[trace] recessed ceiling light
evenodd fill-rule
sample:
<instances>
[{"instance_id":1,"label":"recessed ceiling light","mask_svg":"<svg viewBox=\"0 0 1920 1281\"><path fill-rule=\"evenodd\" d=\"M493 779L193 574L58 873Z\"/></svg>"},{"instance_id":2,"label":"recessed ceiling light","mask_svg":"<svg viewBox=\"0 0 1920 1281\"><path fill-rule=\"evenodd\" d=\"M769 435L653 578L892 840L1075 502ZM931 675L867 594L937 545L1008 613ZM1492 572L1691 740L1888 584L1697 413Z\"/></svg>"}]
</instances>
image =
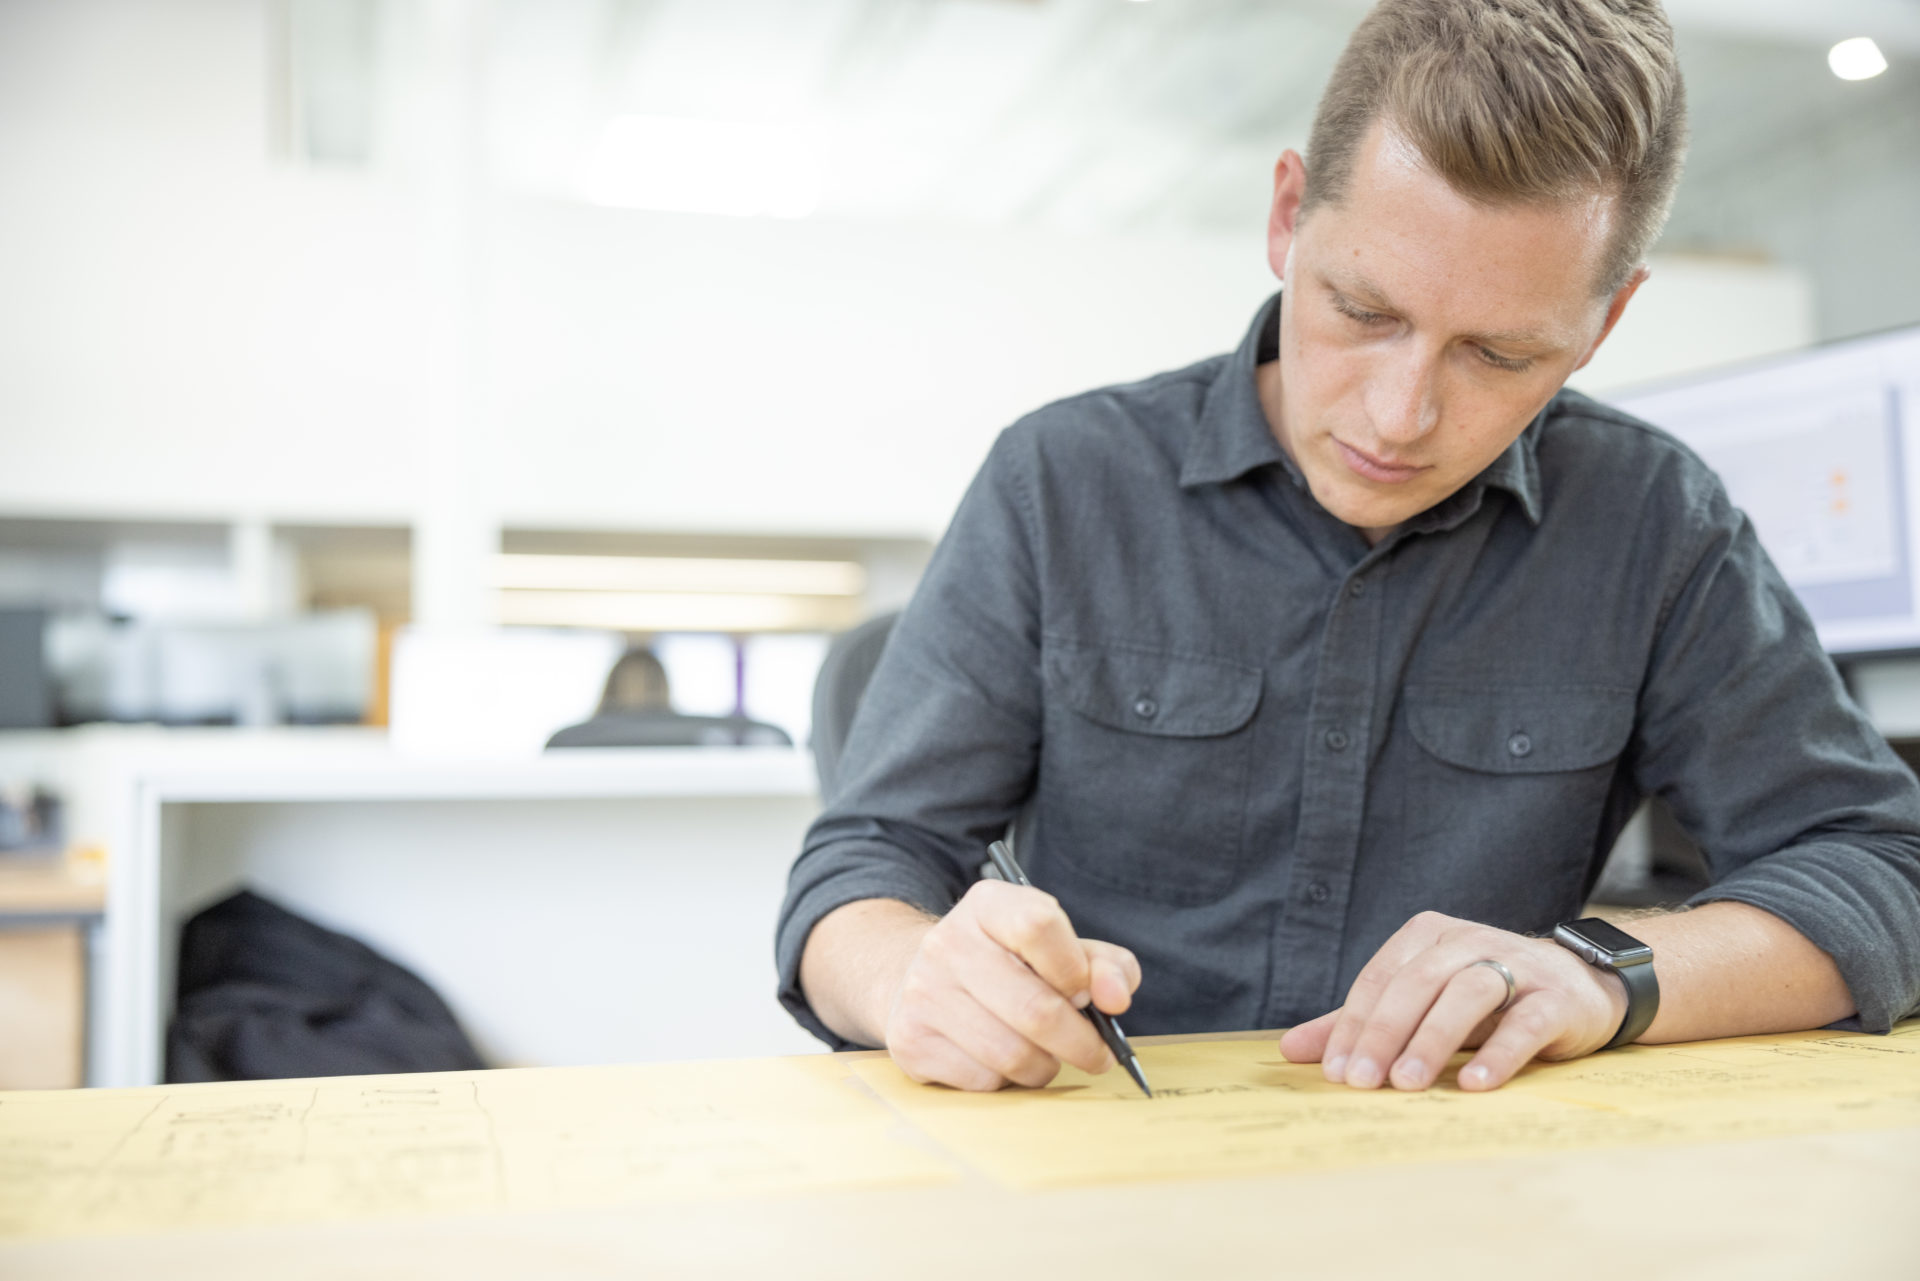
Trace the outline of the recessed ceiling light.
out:
<instances>
[{"instance_id":1,"label":"recessed ceiling light","mask_svg":"<svg viewBox=\"0 0 1920 1281\"><path fill-rule=\"evenodd\" d=\"M1837 77L1846 80L1866 80L1887 71L1888 64L1882 52L1871 37L1857 37L1841 41L1832 47L1828 56L1830 68Z\"/></svg>"}]
</instances>

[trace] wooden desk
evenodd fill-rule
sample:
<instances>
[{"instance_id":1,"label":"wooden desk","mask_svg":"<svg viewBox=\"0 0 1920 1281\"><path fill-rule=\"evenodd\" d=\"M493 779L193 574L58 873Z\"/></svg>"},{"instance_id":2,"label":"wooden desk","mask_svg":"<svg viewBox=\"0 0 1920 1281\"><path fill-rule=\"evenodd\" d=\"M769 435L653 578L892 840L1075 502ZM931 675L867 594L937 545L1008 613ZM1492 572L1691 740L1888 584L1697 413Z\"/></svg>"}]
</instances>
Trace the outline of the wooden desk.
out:
<instances>
[{"instance_id":1,"label":"wooden desk","mask_svg":"<svg viewBox=\"0 0 1920 1281\"><path fill-rule=\"evenodd\" d=\"M14 1281L60 1278L380 1277L546 1278L988 1278L1029 1276L1124 1278L1332 1277L1489 1278L1524 1275L1630 1275L1636 1278L1842 1278L1855 1281L1920 1277L1920 1256L1907 1225L1920 1181L1920 1126L1697 1145L1584 1151L1253 1177L1011 1191L969 1168L940 1185L703 1201L645 1202L601 1209L249 1228L129 1237L0 1242L0 1275Z\"/></svg>"},{"instance_id":2,"label":"wooden desk","mask_svg":"<svg viewBox=\"0 0 1920 1281\"><path fill-rule=\"evenodd\" d=\"M0 1089L70 1088L82 1083L87 1002L87 931L99 922L104 905L104 884L98 876L61 858L0 858Z\"/></svg>"}]
</instances>

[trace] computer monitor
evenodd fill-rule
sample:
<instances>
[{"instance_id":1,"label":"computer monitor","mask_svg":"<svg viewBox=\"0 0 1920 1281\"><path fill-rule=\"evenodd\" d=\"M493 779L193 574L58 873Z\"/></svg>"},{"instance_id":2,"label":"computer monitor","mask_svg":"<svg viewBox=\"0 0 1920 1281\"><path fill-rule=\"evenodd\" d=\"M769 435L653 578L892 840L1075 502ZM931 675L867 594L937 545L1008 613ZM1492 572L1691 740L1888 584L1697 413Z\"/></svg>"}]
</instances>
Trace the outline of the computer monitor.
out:
<instances>
[{"instance_id":1,"label":"computer monitor","mask_svg":"<svg viewBox=\"0 0 1920 1281\"><path fill-rule=\"evenodd\" d=\"M1609 402L1673 433L1698 453L1720 476L1733 502L1750 516L1761 543L1808 610L1826 650L1837 657L1920 651L1920 591L1916 587L1916 566L1920 566L1920 513L1913 507L1920 480L1920 325L1607 396Z\"/></svg>"}]
</instances>

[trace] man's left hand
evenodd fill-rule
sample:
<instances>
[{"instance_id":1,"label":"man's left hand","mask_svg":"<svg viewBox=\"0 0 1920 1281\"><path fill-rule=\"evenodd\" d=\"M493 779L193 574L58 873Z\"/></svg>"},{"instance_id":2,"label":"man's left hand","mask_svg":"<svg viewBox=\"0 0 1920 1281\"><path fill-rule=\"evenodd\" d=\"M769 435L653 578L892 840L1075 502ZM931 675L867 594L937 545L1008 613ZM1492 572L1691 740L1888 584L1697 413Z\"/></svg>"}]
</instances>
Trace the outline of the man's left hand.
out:
<instances>
[{"instance_id":1,"label":"man's left hand","mask_svg":"<svg viewBox=\"0 0 1920 1281\"><path fill-rule=\"evenodd\" d=\"M1626 1015L1626 993L1621 980L1586 963L1552 939L1533 938L1426 911L1396 931L1359 973L1342 1007L1288 1030L1279 1043L1282 1054L1293 1063L1321 1061L1327 1080L1370 1089L1385 1083L1408 1091L1428 1088L1460 1048L1478 1048L1457 1079L1464 1090L1488 1090L1505 1083L1531 1059L1564 1060L1594 1052L1610 1040ZM1508 994L1506 981L1491 967L1474 964L1484 958L1500 962L1514 977L1512 1004L1500 1009Z\"/></svg>"}]
</instances>

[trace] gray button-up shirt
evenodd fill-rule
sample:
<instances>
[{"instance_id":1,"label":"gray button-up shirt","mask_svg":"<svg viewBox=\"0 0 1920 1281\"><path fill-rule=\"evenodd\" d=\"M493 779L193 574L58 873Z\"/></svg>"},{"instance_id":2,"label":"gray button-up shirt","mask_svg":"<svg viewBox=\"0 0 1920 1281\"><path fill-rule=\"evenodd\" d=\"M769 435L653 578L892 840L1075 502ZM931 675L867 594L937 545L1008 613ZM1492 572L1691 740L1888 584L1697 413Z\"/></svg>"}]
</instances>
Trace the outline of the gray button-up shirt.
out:
<instances>
[{"instance_id":1,"label":"gray button-up shirt","mask_svg":"<svg viewBox=\"0 0 1920 1281\"><path fill-rule=\"evenodd\" d=\"M1786 920L1836 960L1867 1029L1882 1030L1920 1005L1920 787L1847 698L1806 616L1707 466L1674 439L1622 413L1565 390L1480 477L1374 545L1319 506L1271 433L1256 395L1255 366L1276 352L1277 298L1233 355L1046 406L1002 434L975 480L876 670L844 749L837 789L794 865L776 939L782 1000L804 1025L837 1045L799 992L798 961L812 925L840 904L882 896L944 913L976 876L986 844L1016 819L1019 854L1034 882L1058 897L1079 933L1132 948L1144 973L1127 1029L1150 1033L1287 1026L1337 1006L1360 968L1390 934L1423 909L1535 934L1578 914L1617 833L1644 794L1662 795L1703 848L1715 879L1697 899L1749 902Z\"/></svg>"}]
</instances>

